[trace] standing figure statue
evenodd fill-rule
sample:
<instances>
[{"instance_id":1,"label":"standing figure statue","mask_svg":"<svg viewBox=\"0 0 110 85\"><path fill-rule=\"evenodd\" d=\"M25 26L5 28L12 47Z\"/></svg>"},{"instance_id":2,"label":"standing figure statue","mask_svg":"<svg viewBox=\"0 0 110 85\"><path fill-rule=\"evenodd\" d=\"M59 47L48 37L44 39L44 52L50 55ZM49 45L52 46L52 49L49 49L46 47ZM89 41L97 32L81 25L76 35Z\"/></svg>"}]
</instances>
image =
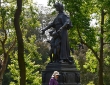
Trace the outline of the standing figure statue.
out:
<instances>
[{"instance_id":1,"label":"standing figure statue","mask_svg":"<svg viewBox=\"0 0 110 85\"><path fill-rule=\"evenodd\" d=\"M50 43L51 48L49 53L50 59L50 63L55 62L59 62L60 50L61 39L59 33L53 30L49 32L49 33L52 38L52 39L48 41L46 41Z\"/></svg>"},{"instance_id":2,"label":"standing figure statue","mask_svg":"<svg viewBox=\"0 0 110 85\"><path fill-rule=\"evenodd\" d=\"M53 37L51 41L52 41L52 45L53 53L57 59L56 60L61 63L68 62L68 63L72 63L72 61L70 59L70 51L68 37L68 32L67 32L72 26L70 19L67 15L63 12L64 8L62 4L57 2L57 3L54 4L54 6L56 9L57 12L58 10L58 14L55 19L54 19L52 23L50 23L47 27L42 30L42 34L44 34L46 30L51 29L49 28L53 28L54 30L51 35L53 36L51 37Z\"/></svg>"}]
</instances>

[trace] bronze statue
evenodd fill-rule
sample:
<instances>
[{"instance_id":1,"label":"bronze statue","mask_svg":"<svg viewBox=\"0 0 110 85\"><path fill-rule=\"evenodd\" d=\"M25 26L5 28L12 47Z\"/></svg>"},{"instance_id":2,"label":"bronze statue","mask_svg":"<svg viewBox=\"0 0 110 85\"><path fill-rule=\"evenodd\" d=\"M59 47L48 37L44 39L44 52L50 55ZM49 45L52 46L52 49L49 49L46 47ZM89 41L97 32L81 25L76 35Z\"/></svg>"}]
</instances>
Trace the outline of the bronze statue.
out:
<instances>
[{"instance_id":1,"label":"bronze statue","mask_svg":"<svg viewBox=\"0 0 110 85\"><path fill-rule=\"evenodd\" d=\"M68 32L67 32L72 26L70 19L67 15L63 12L64 8L62 4L57 2L57 3L54 4L54 6L56 9L57 12L58 10L58 14L52 23L50 23L47 27L42 30L42 34L44 34L46 30L50 29L51 27L55 29L51 32L51 36L53 37L51 41L50 39L51 48L51 50L50 54L52 53L54 58L53 59L54 62L66 63L64 62L72 63L72 61L70 59L70 51L68 37ZM51 54L51 58L52 59L52 56ZM53 61L51 60L51 62Z\"/></svg>"}]
</instances>

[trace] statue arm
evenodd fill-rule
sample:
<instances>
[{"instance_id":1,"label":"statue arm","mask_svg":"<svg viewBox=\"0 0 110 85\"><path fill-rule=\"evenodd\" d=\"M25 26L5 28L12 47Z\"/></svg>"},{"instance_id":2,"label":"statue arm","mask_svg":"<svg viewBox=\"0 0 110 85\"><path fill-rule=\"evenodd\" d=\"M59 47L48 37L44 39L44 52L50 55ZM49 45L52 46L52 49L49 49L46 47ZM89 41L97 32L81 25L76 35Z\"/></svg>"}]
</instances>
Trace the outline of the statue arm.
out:
<instances>
[{"instance_id":1,"label":"statue arm","mask_svg":"<svg viewBox=\"0 0 110 85\"><path fill-rule=\"evenodd\" d=\"M63 26L61 28L63 29L67 27L70 23L70 19L67 19Z\"/></svg>"},{"instance_id":2,"label":"statue arm","mask_svg":"<svg viewBox=\"0 0 110 85\"><path fill-rule=\"evenodd\" d=\"M60 19L59 19L62 24L62 27L57 31L59 32L63 29L67 29L67 30L71 28L72 26L72 24L70 20L69 16L66 15L66 14L62 14L64 15L60 16Z\"/></svg>"},{"instance_id":3,"label":"statue arm","mask_svg":"<svg viewBox=\"0 0 110 85\"><path fill-rule=\"evenodd\" d=\"M67 19L65 23L63 25L58 31L62 31L60 30L67 28L68 30L68 26L69 26L71 21L69 20L71 19Z\"/></svg>"},{"instance_id":4,"label":"statue arm","mask_svg":"<svg viewBox=\"0 0 110 85\"><path fill-rule=\"evenodd\" d=\"M47 27L42 30L42 34L44 34L46 30L47 30L53 26L53 23L50 23Z\"/></svg>"}]
</instances>

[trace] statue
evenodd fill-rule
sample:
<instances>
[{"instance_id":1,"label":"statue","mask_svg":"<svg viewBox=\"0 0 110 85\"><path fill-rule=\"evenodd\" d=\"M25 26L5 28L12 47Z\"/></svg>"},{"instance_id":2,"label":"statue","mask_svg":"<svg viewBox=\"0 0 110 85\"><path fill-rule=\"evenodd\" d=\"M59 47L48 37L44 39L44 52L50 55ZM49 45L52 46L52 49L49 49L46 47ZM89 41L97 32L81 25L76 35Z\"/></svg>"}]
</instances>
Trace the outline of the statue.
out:
<instances>
[{"instance_id":1,"label":"statue","mask_svg":"<svg viewBox=\"0 0 110 85\"><path fill-rule=\"evenodd\" d=\"M57 33L53 31L48 32L51 34L49 35L53 37L52 38L50 41L47 41L50 43L51 47L49 55L50 57L51 63L54 62L59 62L59 58L60 54L59 56L60 52L60 45L61 41L58 31Z\"/></svg>"},{"instance_id":2,"label":"statue","mask_svg":"<svg viewBox=\"0 0 110 85\"><path fill-rule=\"evenodd\" d=\"M67 15L63 12L64 8L62 4L57 2L57 3L54 4L54 6L56 9L57 12L58 10L58 15L56 17L53 21L53 22L48 25L47 27L42 30L42 34L44 34L46 30L50 29L51 28L55 29L53 30L50 32L49 31L50 35L50 36L52 36L52 38L49 42L51 46L50 55L51 62L53 62L66 63L64 62L72 63L70 55L70 51L68 37L68 32L67 32L72 26L70 19Z\"/></svg>"}]
</instances>

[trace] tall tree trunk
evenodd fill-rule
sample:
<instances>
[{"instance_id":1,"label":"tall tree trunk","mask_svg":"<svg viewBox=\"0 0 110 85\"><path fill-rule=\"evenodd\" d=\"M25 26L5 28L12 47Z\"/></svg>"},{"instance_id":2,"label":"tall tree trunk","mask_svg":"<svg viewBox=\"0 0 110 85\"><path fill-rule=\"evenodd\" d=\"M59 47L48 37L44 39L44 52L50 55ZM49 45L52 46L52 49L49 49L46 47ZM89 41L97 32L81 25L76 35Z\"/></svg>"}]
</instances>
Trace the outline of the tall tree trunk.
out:
<instances>
[{"instance_id":1,"label":"tall tree trunk","mask_svg":"<svg viewBox=\"0 0 110 85\"><path fill-rule=\"evenodd\" d=\"M101 10L101 30L100 43L100 54L99 67L99 85L104 85L103 82L103 61L104 63L103 56L103 47L104 43L103 38L104 29L103 31L104 21L104 12L105 11Z\"/></svg>"},{"instance_id":2,"label":"tall tree trunk","mask_svg":"<svg viewBox=\"0 0 110 85\"><path fill-rule=\"evenodd\" d=\"M14 17L14 24L16 32L18 45L18 61L20 72L20 85L26 85L26 71L24 57L24 46L23 42L21 28L20 30L19 20L22 9L22 0L17 0L17 7Z\"/></svg>"}]
</instances>

